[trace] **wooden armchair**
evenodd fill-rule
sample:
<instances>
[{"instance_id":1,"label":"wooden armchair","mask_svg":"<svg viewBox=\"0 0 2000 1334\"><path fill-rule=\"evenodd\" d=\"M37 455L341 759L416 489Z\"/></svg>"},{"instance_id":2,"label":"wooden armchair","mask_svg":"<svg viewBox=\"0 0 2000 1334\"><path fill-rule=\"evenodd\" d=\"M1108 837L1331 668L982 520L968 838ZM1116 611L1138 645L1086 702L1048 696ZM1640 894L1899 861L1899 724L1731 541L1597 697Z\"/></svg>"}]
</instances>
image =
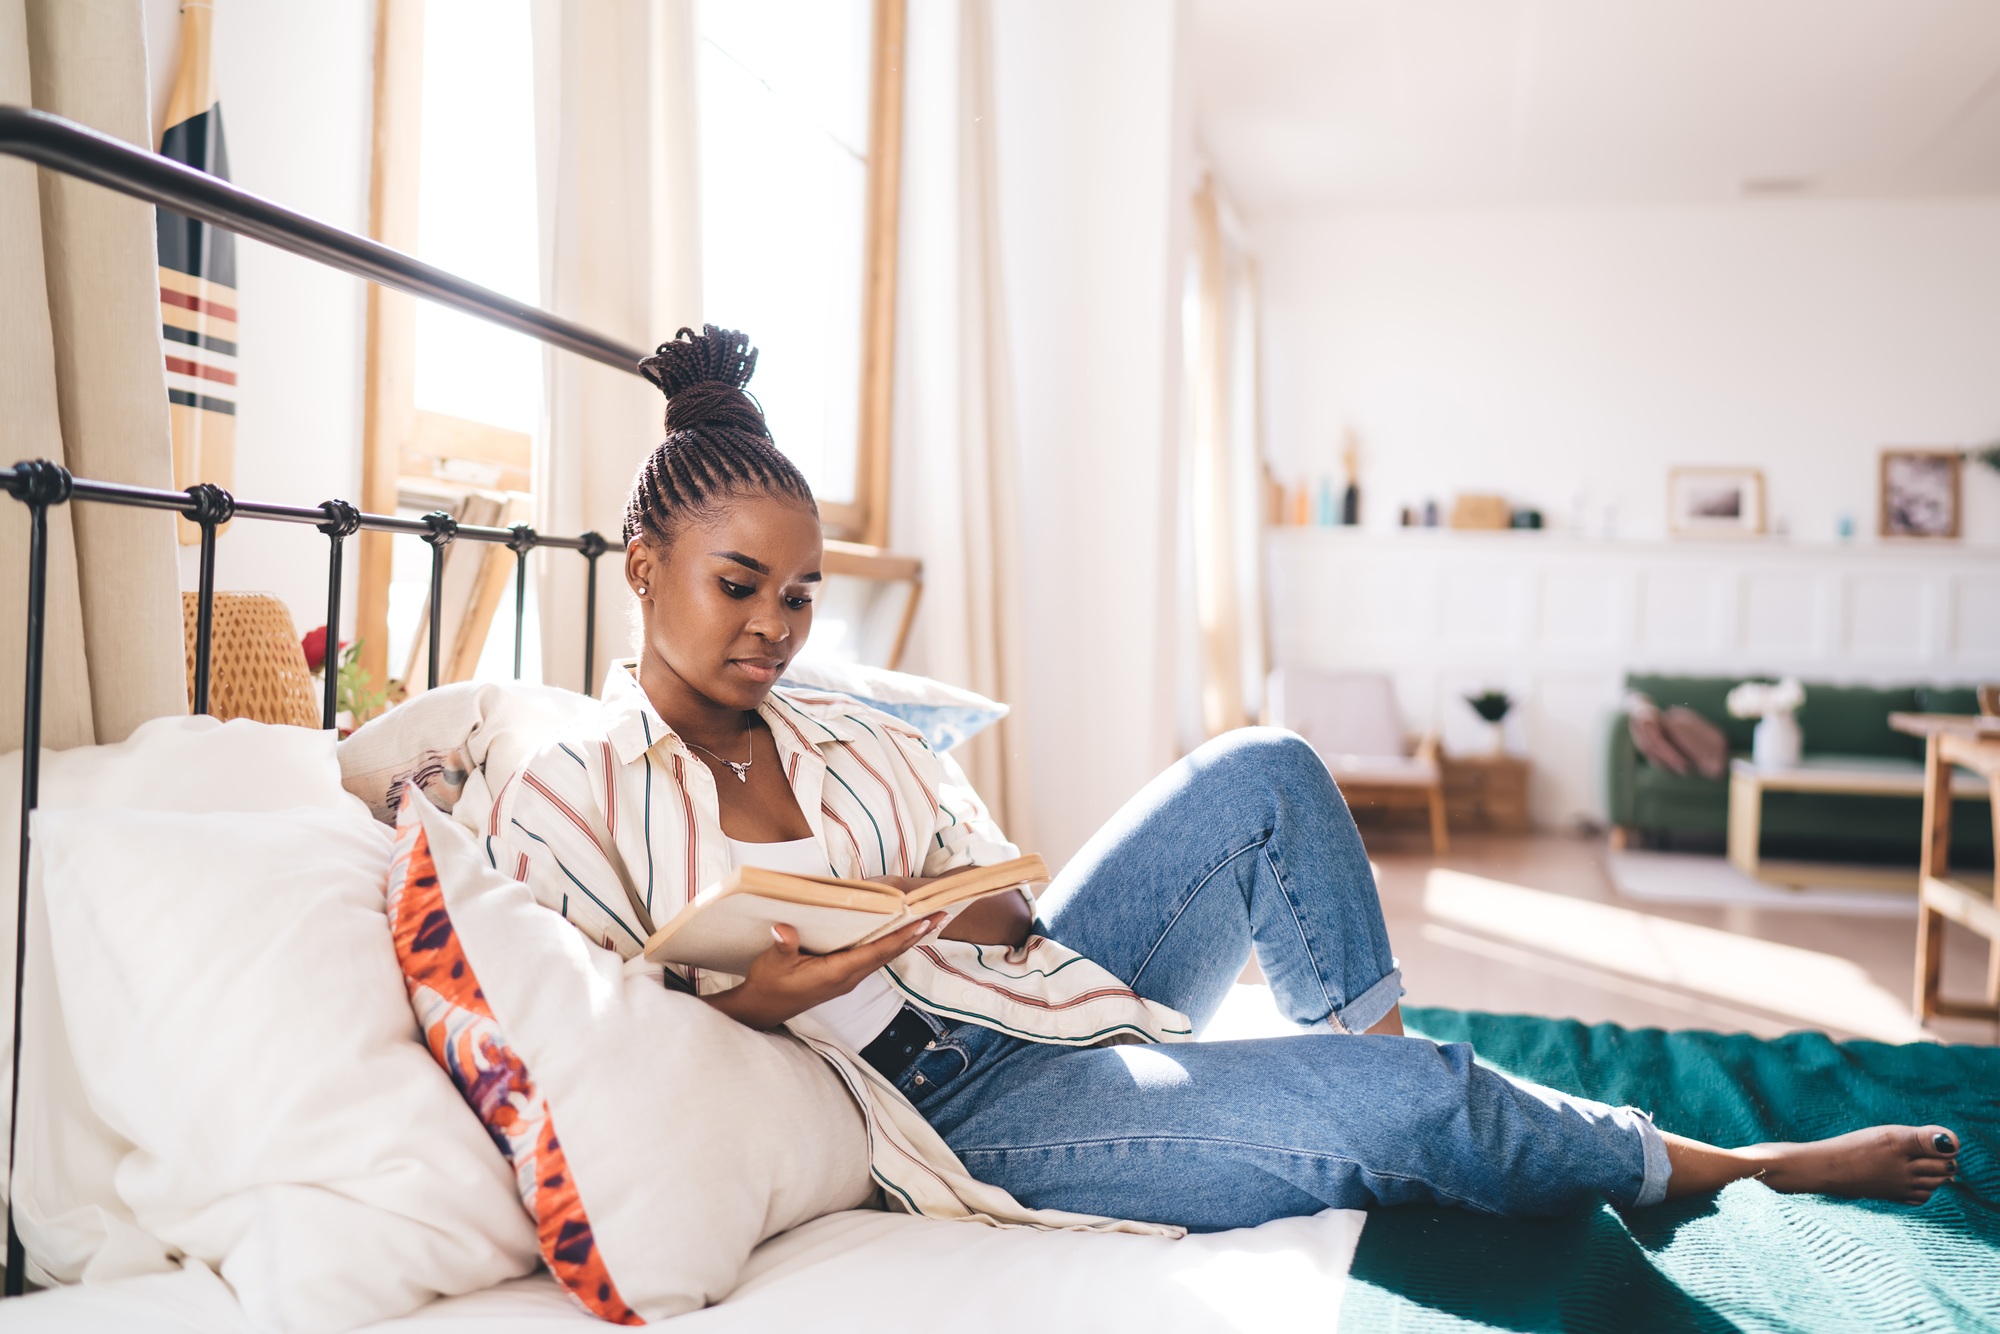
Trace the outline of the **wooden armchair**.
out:
<instances>
[{"instance_id":1,"label":"wooden armchair","mask_svg":"<svg viewBox=\"0 0 2000 1334\"><path fill-rule=\"evenodd\" d=\"M1283 668L1272 672L1268 688L1268 715L1272 723L1299 732L1322 757L1351 808L1427 807L1433 851L1441 855L1450 848L1436 735L1424 734L1411 748L1405 737L1390 678L1383 673L1335 673Z\"/></svg>"}]
</instances>

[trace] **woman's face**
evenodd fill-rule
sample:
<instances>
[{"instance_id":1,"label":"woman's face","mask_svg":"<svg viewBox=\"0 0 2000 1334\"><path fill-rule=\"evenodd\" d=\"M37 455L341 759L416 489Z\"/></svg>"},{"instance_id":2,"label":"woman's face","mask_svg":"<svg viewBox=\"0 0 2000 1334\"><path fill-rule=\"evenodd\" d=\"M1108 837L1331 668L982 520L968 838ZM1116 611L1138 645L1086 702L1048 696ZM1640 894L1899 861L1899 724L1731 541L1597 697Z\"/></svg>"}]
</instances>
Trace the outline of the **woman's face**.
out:
<instances>
[{"instance_id":1,"label":"woman's face","mask_svg":"<svg viewBox=\"0 0 2000 1334\"><path fill-rule=\"evenodd\" d=\"M701 698L727 708L750 710L760 704L806 641L812 623L812 603L821 582L822 534L816 514L793 501L754 493L733 499L703 519L685 522L665 549L636 539L627 548L626 574L642 607L643 651Z\"/></svg>"}]
</instances>

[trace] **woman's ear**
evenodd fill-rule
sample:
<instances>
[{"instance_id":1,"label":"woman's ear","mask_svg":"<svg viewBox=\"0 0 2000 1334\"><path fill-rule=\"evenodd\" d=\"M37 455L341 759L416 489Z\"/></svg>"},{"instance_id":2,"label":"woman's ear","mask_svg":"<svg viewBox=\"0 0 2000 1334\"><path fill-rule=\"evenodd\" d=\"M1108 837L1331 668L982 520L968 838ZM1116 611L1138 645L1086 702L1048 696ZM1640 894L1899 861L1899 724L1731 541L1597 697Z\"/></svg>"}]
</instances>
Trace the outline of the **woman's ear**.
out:
<instances>
[{"instance_id":1,"label":"woman's ear","mask_svg":"<svg viewBox=\"0 0 2000 1334\"><path fill-rule=\"evenodd\" d=\"M625 572L628 583L639 598L647 598L657 580L658 570L657 551L642 539L636 537L628 543L625 554Z\"/></svg>"}]
</instances>

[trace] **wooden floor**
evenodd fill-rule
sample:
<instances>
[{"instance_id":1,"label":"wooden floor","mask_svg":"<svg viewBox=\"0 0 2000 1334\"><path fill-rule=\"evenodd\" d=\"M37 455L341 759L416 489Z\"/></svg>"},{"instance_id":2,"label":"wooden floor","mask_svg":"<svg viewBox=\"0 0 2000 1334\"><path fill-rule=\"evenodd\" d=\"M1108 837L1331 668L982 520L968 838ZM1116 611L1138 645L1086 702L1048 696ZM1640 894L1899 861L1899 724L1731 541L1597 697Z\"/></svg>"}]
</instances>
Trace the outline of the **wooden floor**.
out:
<instances>
[{"instance_id":1,"label":"wooden floor","mask_svg":"<svg viewBox=\"0 0 2000 1334\"><path fill-rule=\"evenodd\" d=\"M1369 835L1393 947L1402 961L1407 1003L1567 1017L1627 1025L1743 1031L1765 1036L1809 1028L1841 1038L1995 1043L1995 1024L1937 1019L1927 1033L1910 1014L1916 921L1644 903L1619 897L1606 874L1605 841L1550 835L1515 837L1453 835L1451 854L1434 858L1422 838L1389 832ZM1948 930L1946 993L1974 996L1984 987L1985 943L1955 927Z\"/></svg>"}]
</instances>

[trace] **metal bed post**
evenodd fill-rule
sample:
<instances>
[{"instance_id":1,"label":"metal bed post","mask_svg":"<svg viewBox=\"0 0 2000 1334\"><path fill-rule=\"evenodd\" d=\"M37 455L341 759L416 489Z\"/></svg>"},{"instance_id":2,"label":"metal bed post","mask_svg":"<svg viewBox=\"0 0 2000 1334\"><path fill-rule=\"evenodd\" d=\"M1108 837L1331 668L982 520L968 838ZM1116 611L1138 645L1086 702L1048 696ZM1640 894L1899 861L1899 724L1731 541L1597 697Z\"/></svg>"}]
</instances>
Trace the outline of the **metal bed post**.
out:
<instances>
[{"instance_id":1,"label":"metal bed post","mask_svg":"<svg viewBox=\"0 0 2000 1334\"><path fill-rule=\"evenodd\" d=\"M432 554L429 609L427 689L436 689L440 679L442 609L441 603L444 550L458 535L458 525L451 515L439 509L426 514L422 521L426 529L422 539L431 546Z\"/></svg>"},{"instance_id":2,"label":"metal bed post","mask_svg":"<svg viewBox=\"0 0 2000 1334\"><path fill-rule=\"evenodd\" d=\"M14 1168L18 1123L27 924L27 885L30 854L30 817L37 804L38 790L47 553L47 509L70 498L71 478L66 469L46 461L17 463L8 479L7 490L28 506L30 520L24 670L20 822L18 831L19 875L16 909L16 944L12 990L13 1008L7 1171L7 1212L4 1296L20 1296L25 1290L25 1251L15 1220Z\"/></svg>"},{"instance_id":3,"label":"metal bed post","mask_svg":"<svg viewBox=\"0 0 2000 1334\"><path fill-rule=\"evenodd\" d=\"M513 535L507 545L517 556L515 584L515 628L513 648L512 674L513 680L519 680L522 674L527 570L527 558L537 543L537 537L533 529L525 524L516 524L509 530Z\"/></svg>"},{"instance_id":4,"label":"metal bed post","mask_svg":"<svg viewBox=\"0 0 2000 1334\"><path fill-rule=\"evenodd\" d=\"M608 548L606 540L593 530L582 534L579 549L587 560L584 662L584 694L594 696L596 692L594 665L595 618L597 601L597 560Z\"/></svg>"},{"instance_id":5,"label":"metal bed post","mask_svg":"<svg viewBox=\"0 0 2000 1334\"><path fill-rule=\"evenodd\" d=\"M336 728L339 660L339 629L341 614L344 540L360 529L361 513L347 501L325 501L321 508L327 513L327 521L317 526L330 540L327 607L322 655L322 669L324 686L322 724L325 730Z\"/></svg>"},{"instance_id":6,"label":"metal bed post","mask_svg":"<svg viewBox=\"0 0 2000 1334\"><path fill-rule=\"evenodd\" d=\"M208 714L211 682L212 611L215 588L214 563L218 527L233 517L234 501L229 492L212 483L199 483L186 489L194 507L189 517L200 527L198 601L192 710L196 714Z\"/></svg>"}]
</instances>

